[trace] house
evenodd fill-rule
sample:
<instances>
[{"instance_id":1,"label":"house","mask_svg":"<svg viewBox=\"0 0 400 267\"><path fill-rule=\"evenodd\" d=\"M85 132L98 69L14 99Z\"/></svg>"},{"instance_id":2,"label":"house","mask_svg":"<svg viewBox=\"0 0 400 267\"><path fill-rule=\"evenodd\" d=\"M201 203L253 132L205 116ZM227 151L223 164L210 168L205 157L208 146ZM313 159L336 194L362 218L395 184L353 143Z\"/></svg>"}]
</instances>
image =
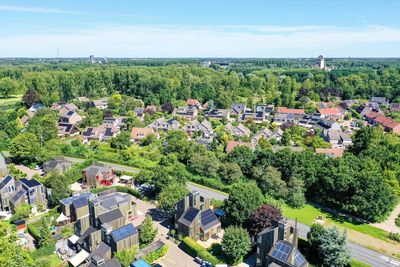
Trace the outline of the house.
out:
<instances>
[{"instance_id":1,"label":"house","mask_svg":"<svg viewBox=\"0 0 400 267\"><path fill-rule=\"evenodd\" d=\"M264 111L254 111L256 112L250 111L245 111L245 113L238 119L241 121L251 121L255 123L261 123L265 122L269 114Z\"/></svg>"},{"instance_id":2,"label":"house","mask_svg":"<svg viewBox=\"0 0 400 267\"><path fill-rule=\"evenodd\" d=\"M344 117L344 115L342 111L338 108L333 108L333 107L331 108L322 108L318 109L318 113L319 113L322 119L338 120L342 120Z\"/></svg>"},{"instance_id":3,"label":"house","mask_svg":"<svg viewBox=\"0 0 400 267\"><path fill-rule=\"evenodd\" d=\"M115 253L128 249L139 244L139 235L137 230L129 221L131 217L136 216L136 204L133 200L132 196L126 193L121 193L114 190L108 190L97 195L99 196L87 195L83 195L62 200L61 210L65 211L68 215L67 207L74 209L77 205L82 211L80 218L75 221L74 226L74 235L68 238L68 247L78 252L69 262L74 266L98 266L111 267L120 266L118 261L114 257Z\"/></svg>"},{"instance_id":4,"label":"house","mask_svg":"<svg viewBox=\"0 0 400 267\"><path fill-rule=\"evenodd\" d=\"M189 99L186 101L186 105L190 107L194 107L198 110L202 110L203 109L202 105L198 100L194 99Z\"/></svg>"},{"instance_id":5,"label":"house","mask_svg":"<svg viewBox=\"0 0 400 267\"><path fill-rule=\"evenodd\" d=\"M214 236L219 234L221 230L221 223L217 217L214 213L210 208L210 200L207 199L201 196L199 192L196 191L191 193L183 199L179 201L176 205L175 210L175 226L178 231L178 234L184 236L182 237L190 236L192 239L205 241Z\"/></svg>"},{"instance_id":6,"label":"house","mask_svg":"<svg viewBox=\"0 0 400 267\"><path fill-rule=\"evenodd\" d=\"M380 114L383 114L383 111L379 109L379 106L369 105L362 104L364 105L360 105L356 110L360 115L364 117L367 114L372 112L376 112Z\"/></svg>"},{"instance_id":7,"label":"house","mask_svg":"<svg viewBox=\"0 0 400 267\"><path fill-rule=\"evenodd\" d=\"M229 153L234 150L235 147L241 146L245 146L252 150L256 149L255 148L255 144L250 143L246 142L236 141L228 141L225 151L228 153Z\"/></svg>"},{"instance_id":8,"label":"house","mask_svg":"<svg viewBox=\"0 0 400 267\"><path fill-rule=\"evenodd\" d=\"M301 119L305 113L304 110L305 109L291 109L284 107L278 107L277 111L275 116L279 114L292 115L293 115L293 119L296 120Z\"/></svg>"},{"instance_id":9,"label":"house","mask_svg":"<svg viewBox=\"0 0 400 267\"><path fill-rule=\"evenodd\" d=\"M0 211L11 211L10 202L11 198L13 197L16 192L17 188L16 187L16 181L12 176L8 175L6 176L0 180Z\"/></svg>"},{"instance_id":10,"label":"house","mask_svg":"<svg viewBox=\"0 0 400 267\"><path fill-rule=\"evenodd\" d=\"M154 105L149 105L145 107L144 113L146 113L153 114L157 112L157 107Z\"/></svg>"},{"instance_id":11,"label":"house","mask_svg":"<svg viewBox=\"0 0 400 267\"><path fill-rule=\"evenodd\" d=\"M29 111L33 113L33 114L37 112L40 108L41 109L46 107L44 105L40 103L35 103L37 104L33 104L28 110ZM30 117L32 117L31 115Z\"/></svg>"},{"instance_id":12,"label":"house","mask_svg":"<svg viewBox=\"0 0 400 267\"><path fill-rule=\"evenodd\" d=\"M324 130L321 134L325 141L331 144L333 148L342 147L347 147L353 144L350 136L346 133L342 131L338 130L328 129L329 130Z\"/></svg>"},{"instance_id":13,"label":"house","mask_svg":"<svg viewBox=\"0 0 400 267\"><path fill-rule=\"evenodd\" d=\"M83 193L77 194L67 198L60 200L60 205L59 203L61 213L65 215L68 219L69 217L69 222L74 222L84 217L89 215L88 202L88 200L93 199L97 196L96 195L92 193L88 192L87 193Z\"/></svg>"},{"instance_id":14,"label":"house","mask_svg":"<svg viewBox=\"0 0 400 267\"><path fill-rule=\"evenodd\" d=\"M368 122L372 125L381 125L384 129L387 132L400 133L400 122L394 121L392 118L386 117L385 116L375 112L371 112L371 113L366 114L365 118L366 118Z\"/></svg>"},{"instance_id":15,"label":"house","mask_svg":"<svg viewBox=\"0 0 400 267\"><path fill-rule=\"evenodd\" d=\"M58 122L60 123L57 124L58 135L61 139L62 138L69 136L75 136L79 134L79 130L76 126L75 124Z\"/></svg>"},{"instance_id":16,"label":"house","mask_svg":"<svg viewBox=\"0 0 400 267\"><path fill-rule=\"evenodd\" d=\"M239 117L245 113L246 109L246 104L242 103L233 103L231 106L230 115L234 115Z\"/></svg>"},{"instance_id":17,"label":"house","mask_svg":"<svg viewBox=\"0 0 400 267\"><path fill-rule=\"evenodd\" d=\"M400 103L391 103L390 106L390 112L400 112Z\"/></svg>"},{"instance_id":18,"label":"house","mask_svg":"<svg viewBox=\"0 0 400 267\"><path fill-rule=\"evenodd\" d=\"M256 241L257 252L256 255L256 267L263 267L276 266L287 267L305 267L309 265L305 258L297 248L298 238L297 228L292 227L287 219L284 218L279 221L272 221L272 225L257 234Z\"/></svg>"},{"instance_id":19,"label":"house","mask_svg":"<svg viewBox=\"0 0 400 267\"><path fill-rule=\"evenodd\" d=\"M120 127L116 126L100 125L102 126L96 127L88 127L82 132L81 136L84 143L89 142L93 140L97 140L101 142L105 141L117 136L120 132Z\"/></svg>"},{"instance_id":20,"label":"house","mask_svg":"<svg viewBox=\"0 0 400 267\"><path fill-rule=\"evenodd\" d=\"M316 148L315 151L318 154L325 154L327 157L334 158L342 157L344 153L345 149L342 147L338 148Z\"/></svg>"},{"instance_id":21,"label":"house","mask_svg":"<svg viewBox=\"0 0 400 267\"><path fill-rule=\"evenodd\" d=\"M2 153L0 151L0 178L5 176L8 175L9 172L8 171L7 165L4 157Z\"/></svg>"},{"instance_id":22,"label":"house","mask_svg":"<svg viewBox=\"0 0 400 267\"><path fill-rule=\"evenodd\" d=\"M298 125L307 128L311 128L315 127L315 125L321 120L321 116L319 113L315 113L311 115L309 115L307 114L302 117L303 118L298 121Z\"/></svg>"},{"instance_id":23,"label":"house","mask_svg":"<svg viewBox=\"0 0 400 267\"><path fill-rule=\"evenodd\" d=\"M161 131L161 130L165 131L174 130L178 130L180 127L180 123L176 120L172 118L172 119L167 120L163 117L158 119L149 125L148 127L152 128L156 131Z\"/></svg>"},{"instance_id":24,"label":"house","mask_svg":"<svg viewBox=\"0 0 400 267\"><path fill-rule=\"evenodd\" d=\"M107 109L108 107L108 99L106 98L100 98L102 99L94 100L90 104L94 107L100 109Z\"/></svg>"},{"instance_id":25,"label":"house","mask_svg":"<svg viewBox=\"0 0 400 267\"><path fill-rule=\"evenodd\" d=\"M153 128L147 128L149 127L143 128L133 127L131 131L131 142L138 143L142 140L149 136L149 135L153 135L159 138L159 134L154 131Z\"/></svg>"},{"instance_id":26,"label":"house","mask_svg":"<svg viewBox=\"0 0 400 267\"><path fill-rule=\"evenodd\" d=\"M124 126L125 120L123 117L105 117L103 120L101 125L105 127L118 127L122 128Z\"/></svg>"},{"instance_id":27,"label":"house","mask_svg":"<svg viewBox=\"0 0 400 267\"><path fill-rule=\"evenodd\" d=\"M251 140L251 143L255 144L259 144L258 143L260 139L264 139L266 140L274 138L278 142L280 142L283 136L284 132L279 128L277 130L273 131L267 128L265 128L261 130L254 135Z\"/></svg>"},{"instance_id":28,"label":"house","mask_svg":"<svg viewBox=\"0 0 400 267\"><path fill-rule=\"evenodd\" d=\"M47 207L46 188L45 186L35 179L31 179L23 178L19 180L21 186L20 188L24 190L26 193L25 192L26 203L32 206L33 212L34 213L36 213L38 208L40 207L45 209ZM16 207L15 205L13 211Z\"/></svg>"},{"instance_id":29,"label":"house","mask_svg":"<svg viewBox=\"0 0 400 267\"><path fill-rule=\"evenodd\" d=\"M83 181L85 182L87 186L93 188L97 188L101 186L110 186L114 184L116 176L114 170L102 164L94 164L90 166L83 169L82 174Z\"/></svg>"},{"instance_id":30,"label":"house","mask_svg":"<svg viewBox=\"0 0 400 267\"><path fill-rule=\"evenodd\" d=\"M245 125L241 124L234 126L230 123L228 123L224 128L232 134L232 136L239 137L249 137L251 133L251 132Z\"/></svg>"},{"instance_id":31,"label":"house","mask_svg":"<svg viewBox=\"0 0 400 267\"><path fill-rule=\"evenodd\" d=\"M193 120L197 117L198 113L198 110L196 106L180 106L174 110L174 114L177 116L183 117L184 119Z\"/></svg>"},{"instance_id":32,"label":"house","mask_svg":"<svg viewBox=\"0 0 400 267\"><path fill-rule=\"evenodd\" d=\"M58 110L60 113L66 110L71 111L76 111L78 108L75 104L66 102L67 101L62 101L54 103L51 105L51 109L56 110Z\"/></svg>"},{"instance_id":33,"label":"house","mask_svg":"<svg viewBox=\"0 0 400 267\"><path fill-rule=\"evenodd\" d=\"M380 105L385 105L389 104L389 101L384 97L372 97L370 102L376 103Z\"/></svg>"},{"instance_id":34,"label":"house","mask_svg":"<svg viewBox=\"0 0 400 267\"><path fill-rule=\"evenodd\" d=\"M339 105L343 108L345 109L349 109L355 104L359 102L357 100L353 100L349 99L351 100L345 100Z\"/></svg>"},{"instance_id":35,"label":"house","mask_svg":"<svg viewBox=\"0 0 400 267\"><path fill-rule=\"evenodd\" d=\"M136 108L135 107L134 112L139 120L142 121L144 120L144 114L145 112L144 108L138 107L140 108Z\"/></svg>"},{"instance_id":36,"label":"house","mask_svg":"<svg viewBox=\"0 0 400 267\"><path fill-rule=\"evenodd\" d=\"M259 104L255 106L254 111L257 112L263 112L269 114L274 112L274 107L275 109L274 105L260 104Z\"/></svg>"},{"instance_id":37,"label":"house","mask_svg":"<svg viewBox=\"0 0 400 267\"><path fill-rule=\"evenodd\" d=\"M72 167L72 162L65 159L65 158L60 157L52 160L48 161L43 164L43 172L45 173L54 172L58 172L63 173Z\"/></svg>"},{"instance_id":38,"label":"house","mask_svg":"<svg viewBox=\"0 0 400 267\"><path fill-rule=\"evenodd\" d=\"M295 116L292 114L280 113L276 113L273 120L276 125L281 125L287 123L293 123L295 120Z\"/></svg>"},{"instance_id":39,"label":"house","mask_svg":"<svg viewBox=\"0 0 400 267\"><path fill-rule=\"evenodd\" d=\"M212 127L211 123L207 120L203 120L201 123L196 120L187 124L185 127L186 132L187 132L191 135L196 132L201 132L201 137L205 139L212 139L214 134L214 130Z\"/></svg>"},{"instance_id":40,"label":"house","mask_svg":"<svg viewBox=\"0 0 400 267\"><path fill-rule=\"evenodd\" d=\"M89 98L88 98L84 96L83 97L79 97L75 98L80 102L82 103L86 103L90 102Z\"/></svg>"},{"instance_id":41,"label":"house","mask_svg":"<svg viewBox=\"0 0 400 267\"><path fill-rule=\"evenodd\" d=\"M230 110L226 109L213 109L206 113L206 117L219 120L224 119L229 119L230 117Z\"/></svg>"},{"instance_id":42,"label":"house","mask_svg":"<svg viewBox=\"0 0 400 267\"><path fill-rule=\"evenodd\" d=\"M312 127L315 129L330 130L328 129L340 131L341 129L341 125L336 121L324 120L320 120Z\"/></svg>"}]
</instances>

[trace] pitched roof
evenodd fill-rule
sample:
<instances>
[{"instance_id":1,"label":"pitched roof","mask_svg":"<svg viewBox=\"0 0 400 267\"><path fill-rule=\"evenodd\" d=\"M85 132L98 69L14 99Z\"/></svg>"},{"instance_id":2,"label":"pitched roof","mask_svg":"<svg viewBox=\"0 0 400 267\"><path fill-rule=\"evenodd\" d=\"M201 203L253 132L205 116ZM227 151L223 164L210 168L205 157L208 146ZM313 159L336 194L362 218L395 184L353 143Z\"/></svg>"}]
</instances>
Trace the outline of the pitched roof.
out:
<instances>
[{"instance_id":1,"label":"pitched roof","mask_svg":"<svg viewBox=\"0 0 400 267\"><path fill-rule=\"evenodd\" d=\"M179 219L179 222L187 226L190 226L198 215L199 215L200 211L199 209L193 207L189 207L182 215Z\"/></svg>"},{"instance_id":2,"label":"pitched roof","mask_svg":"<svg viewBox=\"0 0 400 267\"><path fill-rule=\"evenodd\" d=\"M8 183L14 179L12 176L8 175L6 177L1 180L0 185L0 190L4 188L3 187L7 185Z\"/></svg>"},{"instance_id":3,"label":"pitched roof","mask_svg":"<svg viewBox=\"0 0 400 267\"><path fill-rule=\"evenodd\" d=\"M289 109L285 107L278 107L277 112L278 113L282 113L299 114L305 114L304 109Z\"/></svg>"},{"instance_id":4,"label":"pitched roof","mask_svg":"<svg viewBox=\"0 0 400 267\"><path fill-rule=\"evenodd\" d=\"M377 123L381 124L383 127L387 128L392 129L400 125L400 122L395 121L392 119L380 114L376 112L371 112L367 114L366 113L366 117L373 120Z\"/></svg>"},{"instance_id":5,"label":"pitched roof","mask_svg":"<svg viewBox=\"0 0 400 267\"><path fill-rule=\"evenodd\" d=\"M18 200L26 195L27 191L25 189L21 189L10 199L10 203L11 202L15 204Z\"/></svg>"},{"instance_id":6,"label":"pitched roof","mask_svg":"<svg viewBox=\"0 0 400 267\"><path fill-rule=\"evenodd\" d=\"M114 209L105 213L99 215L99 219L102 224L111 222L123 217L123 215L120 210L121 209L117 208L115 209Z\"/></svg>"},{"instance_id":7,"label":"pitched roof","mask_svg":"<svg viewBox=\"0 0 400 267\"><path fill-rule=\"evenodd\" d=\"M324 154L331 157L342 157L344 153L344 148L316 148L315 151L318 154Z\"/></svg>"},{"instance_id":8,"label":"pitched roof","mask_svg":"<svg viewBox=\"0 0 400 267\"><path fill-rule=\"evenodd\" d=\"M201 106L200 102L196 99L188 99L186 102L187 105L190 106Z\"/></svg>"},{"instance_id":9,"label":"pitched roof","mask_svg":"<svg viewBox=\"0 0 400 267\"><path fill-rule=\"evenodd\" d=\"M136 228L131 223L126 225L111 232L111 235L115 242L119 242L119 241L129 237L135 235L137 232Z\"/></svg>"},{"instance_id":10,"label":"pitched roof","mask_svg":"<svg viewBox=\"0 0 400 267\"><path fill-rule=\"evenodd\" d=\"M245 146L249 148L250 149L254 149L255 147L255 145L251 143L238 141L229 141L227 144L226 148L226 152L228 152L228 153L232 151L235 147L240 146Z\"/></svg>"},{"instance_id":11,"label":"pitched roof","mask_svg":"<svg viewBox=\"0 0 400 267\"><path fill-rule=\"evenodd\" d=\"M23 178L19 180L21 181L19 182L21 182L25 185L30 188L32 187L39 186L42 184L35 179L29 179Z\"/></svg>"},{"instance_id":12,"label":"pitched roof","mask_svg":"<svg viewBox=\"0 0 400 267\"><path fill-rule=\"evenodd\" d=\"M154 134L154 132L153 128L145 127L147 128L141 128L134 127L131 131L131 138L136 139L142 139L146 137L151 134Z\"/></svg>"},{"instance_id":13,"label":"pitched roof","mask_svg":"<svg viewBox=\"0 0 400 267\"><path fill-rule=\"evenodd\" d=\"M341 110L340 112L339 108L320 108L322 109L318 109L318 111L320 114L327 115L332 115L341 114Z\"/></svg>"},{"instance_id":14,"label":"pitched roof","mask_svg":"<svg viewBox=\"0 0 400 267\"><path fill-rule=\"evenodd\" d=\"M220 222L220 221L211 209L207 209L207 210L202 211L200 216L201 220L201 226L200 226L203 231L205 231L221 223Z\"/></svg>"}]
</instances>

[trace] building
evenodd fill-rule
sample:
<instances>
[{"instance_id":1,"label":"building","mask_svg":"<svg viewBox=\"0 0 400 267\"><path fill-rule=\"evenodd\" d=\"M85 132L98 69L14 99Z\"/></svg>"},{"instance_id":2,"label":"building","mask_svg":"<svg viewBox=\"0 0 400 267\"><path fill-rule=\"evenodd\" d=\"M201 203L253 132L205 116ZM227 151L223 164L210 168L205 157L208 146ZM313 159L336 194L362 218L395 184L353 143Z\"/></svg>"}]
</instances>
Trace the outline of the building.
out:
<instances>
[{"instance_id":1,"label":"building","mask_svg":"<svg viewBox=\"0 0 400 267\"><path fill-rule=\"evenodd\" d=\"M82 170L82 177L85 184L89 187L93 188L97 188L103 186L110 186L114 184L116 176L114 170L102 164L94 164Z\"/></svg>"},{"instance_id":2,"label":"building","mask_svg":"<svg viewBox=\"0 0 400 267\"><path fill-rule=\"evenodd\" d=\"M391 103L390 106L390 112L399 112L400 110L400 103Z\"/></svg>"},{"instance_id":3,"label":"building","mask_svg":"<svg viewBox=\"0 0 400 267\"><path fill-rule=\"evenodd\" d=\"M174 110L174 114L177 116L183 117L185 119L192 120L196 119L196 118L198 114L198 110L196 106L180 106Z\"/></svg>"},{"instance_id":4,"label":"building","mask_svg":"<svg viewBox=\"0 0 400 267\"><path fill-rule=\"evenodd\" d=\"M65 215L68 219L69 217L69 222L74 222L84 217L89 215L88 202L88 200L93 199L97 196L96 195L92 193L88 192L89 193L83 193L77 194L67 198L60 200L60 209L61 213ZM87 227L83 227L87 229L89 225L88 224Z\"/></svg>"},{"instance_id":5,"label":"building","mask_svg":"<svg viewBox=\"0 0 400 267\"><path fill-rule=\"evenodd\" d=\"M1 179L0 182L0 211L11 211L10 201L13 196L15 195L17 188L15 182L16 182L14 178L12 176L8 175L7 176Z\"/></svg>"},{"instance_id":6,"label":"building","mask_svg":"<svg viewBox=\"0 0 400 267\"><path fill-rule=\"evenodd\" d=\"M145 107L144 113L146 113L153 114L157 112L157 106L153 105L149 105Z\"/></svg>"},{"instance_id":7,"label":"building","mask_svg":"<svg viewBox=\"0 0 400 267\"><path fill-rule=\"evenodd\" d=\"M189 236L195 240L201 240L205 241L214 236L219 234L221 227L221 223L217 217L214 213L210 208L210 201L207 199L201 196L199 192L196 191L191 193L183 199L179 201L176 205L175 212L175 226L178 230L178 234L184 237Z\"/></svg>"},{"instance_id":8,"label":"building","mask_svg":"<svg viewBox=\"0 0 400 267\"><path fill-rule=\"evenodd\" d=\"M189 99L186 101L186 105L190 107L194 107L198 109L198 110L202 110L203 108L202 104L196 99Z\"/></svg>"},{"instance_id":9,"label":"building","mask_svg":"<svg viewBox=\"0 0 400 267\"><path fill-rule=\"evenodd\" d=\"M287 219L282 219L281 221L272 221L272 226L260 232L257 236L257 241L256 246L257 248L256 265L258 267L279 266L284 267L305 267L309 265L305 258L297 248L297 229L292 227Z\"/></svg>"},{"instance_id":10,"label":"building","mask_svg":"<svg viewBox=\"0 0 400 267\"><path fill-rule=\"evenodd\" d=\"M242 103L233 103L231 106L230 114L233 115L240 117L245 113L246 109L246 104Z\"/></svg>"},{"instance_id":11,"label":"building","mask_svg":"<svg viewBox=\"0 0 400 267\"><path fill-rule=\"evenodd\" d=\"M318 68L322 70L324 70L326 66L325 64L325 60L323 56L321 55L320 55L317 60L318 60Z\"/></svg>"},{"instance_id":12,"label":"building","mask_svg":"<svg viewBox=\"0 0 400 267\"><path fill-rule=\"evenodd\" d=\"M107 109L108 107L108 99L106 98L100 98L102 99L94 100L90 104L94 107L100 109Z\"/></svg>"},{"instance_id":13,"label":"building","mask_svg":"<svg viewBox=\"0 0 400 267\"><path fill-rule=\"evenodd\" d=\"M21 183L22 189L24 189L27 193L26 192L27 199L27 203L31 205L34 211L35 214L35 210L40 206L43 208L47 208L46 188L44 185L35 179L29 179L23 178L19 180Z\"/></svg>"},{"instance_id":14,"label":"building","mask_svg":"<svg viewBox=\"0 0 400 267\"><path fill-rule=\"evenodd\" d=\"M225 127L226 130L232 134L232 136L237 137L249 137L251 134L251 132L245 125L241 124L234 126L230 123L228 123Z\"/></svg>"},{"instance_id":15,"label":"building","mask_svg":"<svg viewBox=\"0 0 400 267\"><path fill-rule=\"evenodd\" d=\"M109 140L112 138L117 136L120 132L120 127L116 126L110 126L106 124L105 125L101 125L98 127L88 127L82 132L81 137L84 143L91 142L89 141L96 140L101 142Z\"/></svg>"},{"instance_id":16,"label":"building","mask_svg":"<svg viewBox=\"0 0 400 267\"><path fill-rule=\"evenodd\" d=\"M3 210L15 212L16 208L23 204L28 204L32 206L32 212L36 213L38 209L43 209L47 208L46 187L35 179L29 179L23 178L19 180L15 180L12 176L8 176L2 180L0 184L0 195L2 208Z\"/></svg>"},{"instance_id":17,"label":"building","mask_svg":"<svg viewBox=\"0 0 400 267\"><path fill-rule=\"evenodd\" d=\"M320 115L321 119L338 120L343 120L344 116L343 112L338 108L321 108L317 110Z\"/></svg>"},{"instance_id":18,"label":"building","mask_svg":"<svg viewBox=\"0 0 400 267\"><path fill-rule=\"evenodd\" d=\"M327 157L334 158L342 157L344 153L345 149L342 147L338 147L340 148L316 148L315 151L318 154L323 154L327 156Z\"/></svg>"},{"instance_id":19,"label":"building","mask_svg":"<svg viewBox=\"0 0 400 267\"><path fill-rule=\"evenodd\" d=\"M228 153L234 150L234 148L238 147L239 146L245 146L252 150L256 149L255 148L255 144L250 143L246 142L236 141L228 141L225 151Z\"/></svg>"},{"instance_id":20,"label":"building","mask_svg":"<svg viewBox=\"0 0 400 267\"><path fill-rule=\"evenodd\" d=\"M214 128L213 130L211 123L207 120L203 120L200 124L200 122L196 120L187 124L185 127L186 132L192 135L197 132L200 132L201 134L201 138L206 139L212 139L214 135Z\"/></svg>"},{"instance_id":21,"label":"building","mask_svg":"<svg viewBox=\"0 0 400 267\"><path fill-rule=\"evenodd\" d=\"M8 170L6 162L4 157L2 153L0 151L0 178L5 176L8 175Z\"/></svg>"},{"instance_id":22,"label":"building","mask_svg":"<svg viewBox=\"0 0 400 267\"><path fill-rule=\"evenodd\" d=\"M305 114L304 109L291 109L284 107L278 107L274 117L274 122L279 125L280 124L297 121L303 118L304 114Z\"/></svg>"},{"instance_id":23,"label":"building","mask_svg":"<svg viewBox=\"0 0 400 267\"><path fill-rule=\"evenodd\" d=\"M54 172L58 172L63 173L72 167L72 162L65 159L65 158L60 157L52 160L48 161L43 164L43 172L45 173Z\"/></svg>"},{"instance_id":24,"label":"building","mask_svg":"<svg viewBox=\"0 0 400 267\"><path fill-rule=\"evenodd\" d=\"M395 121L391 118L386 117L376 112L367 113L365 117L369 123L374 126L377 125L381 125L384 129L387 132L400 133L400 122Z\"/></svg>"},{"instance_id":25,"label":"building","mask_svg":"<svg viewBox=\"0 0 400 267\"><path fill-rule=\"evenodd\" d=\"M261 140L260 139L270 140L268 139L274 139L278 142L280 142L283 136L284 132L279 128L278 129L273 131L267 128L264 128L258 132L252 137L251 142L254 144L259 144L257 143Z\"/></svg>"},{"instance_id":26,"label":"building","mask_svg":"<svg viewBox=\"0 0 400 267\"><path fill-rule=\"evenodd\" d=\"M329 129L327 130L323 130L321 134L325 141L331 144L332 148L343 147L348 147L352 145L352 140L350 136L346 133L340 130L337 130Z\"/></svg>"},{"instance_id":27,"label":"building","mask_svg":"<svg viewBox=\"0 0 400 267\"><path fill-rule=\"evenodd\" d=\"M153 135L157 138L159 138L159 134L154 131L153 128L147 128L149 127L143 128L133 127L131 131L131 142L138 143L144 139L151 135Z\"/></svg>"},{"instance_id":28,"label":"building","mask_svg":"<svg viewBox=\"0 0 400 267\"><path fill-rule=\"evenodd\" d=\"M131 195L124 193L120 193L113 190L108 190L101 193L97 196L90 195L82 195L65 199L60 202L62 211L68 214L68 209L70 209L70 216L73 216L74 209L78 215L74 224L74 235L68 238L68 247L78 252L75 256L69 260L70 265L75 266L94 266L109 267L120 266L118 261L114 257L115 253L124 250L128 249L139 244L139 235L137 230L129 221L132 217L136 216L136 205Z\"/></svg>"},{"instance_id":29,"label":"building","mask_svg":"<svg viewBox=\"0 0 400 267\"><path fill-rule=\"evenodd\" d=\"M148 126L149 127L154 129L154 131L161 131L178 130L180 127L180 123L176 120L172 118L173 119L166 120L164 117L160 118L155 121Z\"/></svg>"},{"instance_id":30,"label":"building","mask_svg":"<svg viewBox=\"0 0 400 267\"><path fill-rule=\"evenodd\" d=\"M74 136L79 135L79 130L76 126L75 124L59 122L57 126L58 131L58 135L61 139L62 138L69 136Z\"/></svg>"},{"instance_id":31,"label":"building","mask_svg":"<svg viewBox=\"0 0 400 267\"><path fill-rule=\"evenodd\" d=\"M213 119L221 120L222 119L229 119L230 117L230 110L228 109L213 109L206 113L206 117Z\"/></svg>"},{"instance_id":32,"label":"building","mask_svg":"<svg viewBox=\"0 0 400 267\"><path fill-rule=\"evenodd\" d=\"M389 104L389 101L384 97L372 97L370 102L376 103L380 105L385 105Z\"/></svg>"},{"instance_id":33,"label":"building","mask_svg":"<svg viewBox=\"0 0 400 267\"><path fill-rule=\"evenodd\" d=\"M144 108L140 107L139 108L135 108L134 111L134 112L139 120L142 121L144 120L144 115L145 111Z\"/></svg>"}]
</instances>

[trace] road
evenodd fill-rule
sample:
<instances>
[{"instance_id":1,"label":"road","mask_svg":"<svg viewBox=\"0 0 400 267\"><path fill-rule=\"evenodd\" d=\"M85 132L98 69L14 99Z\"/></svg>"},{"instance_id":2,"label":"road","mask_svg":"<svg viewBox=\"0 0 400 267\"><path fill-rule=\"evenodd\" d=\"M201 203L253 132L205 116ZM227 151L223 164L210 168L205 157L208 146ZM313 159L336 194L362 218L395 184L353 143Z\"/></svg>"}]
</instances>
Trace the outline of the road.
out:
<instances>
[{"instance_id":1,"label":"road","mask_svg":"<svg viewBox=\"0 0 400 267\"><path fill-rule=\"evenodd\" d=\"M349 242L349 246L351 251L352 257L353 258L368 264L372 266L387 267L400 267L400 260L397 259L378 252L374 251L362 246ZM299 237L303 238L307 238L307 232L309 231L310 227L301 223L297 223L298 230L299 234ZM294 226L294 221L292 221L292 222Z\"/></svg>"},{"instance_id":2,"label":"road","mask_svg":"<svg viewBox=\"0 0 400 267\"><path fill-rule=\"evenodd\" d=\"M400 267L400 260L386 255L369 249L365 247L349 242L349 245L353 258L368 264L372 266L383 267ZM195 190L200 192L204 196L211 199L224 200L228 198L227 194L222 193L191 183L187 183L188 188L191 192ZM132 167L126 166L110 163L105 162L101 162L119 171L125 171L137 173L141 170ZM306 238L309 230L309 226L297 222L299 233L300 238ZM77 163L84 162L84 159L65 157L72 161Z\"/></svg>"},{"instance_id":3,"label":"road","mask_svg":"<svg viewBox=\"0 0 400 267\"><path fill-rule=\"evenodd\" d=\"M103 164L104 164L109 167L111 167L115 170L120 171L125 171L129 172L136 173L140 172L140 170L136 168L122 165L106 162L100 161L96 161ZM81 163L85 161L85 159L70 157L64 157L74 163Z\"/></svg>"},{"instance_id":4,"label":"road","mask_svg":"<svg viewBox=\"0 0 400 267\"><path fill-rule=\"evenodd\" d=\"M191 183L187 183L187 186L190 191L197 191L203 196L206 198L211 199L222 200L222 201L228 198L228 194L222 193L209 189L206 188L202 186Z\"/></svg>"}]
</instances>

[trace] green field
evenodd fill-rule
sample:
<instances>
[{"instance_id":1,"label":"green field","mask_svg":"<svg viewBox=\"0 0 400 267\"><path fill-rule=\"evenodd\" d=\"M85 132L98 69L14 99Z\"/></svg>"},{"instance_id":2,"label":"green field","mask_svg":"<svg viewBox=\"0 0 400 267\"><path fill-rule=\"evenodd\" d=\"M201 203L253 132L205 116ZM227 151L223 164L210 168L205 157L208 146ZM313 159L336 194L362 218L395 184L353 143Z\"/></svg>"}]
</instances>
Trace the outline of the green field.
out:
<instances>
[{"instance_id":1,"label":"green field","mask_svg":"<svg viewBox=\"0 0 400 267\"><path fill-rule=\"evenodd\" d=\"M332 214L324 211L309 204L306 204L302 209L297 209L291 208L283 204L281 208L285 216L292 219L296 219L300 222L309 226L313 224L317 216L323 216L324 220L328 222L337 226L342 227L349 229L380 239L384 241L388 241L388 232L370 225L366 224L358 224L347 220L343 217L335 216Z\"/></svg>"},{"instance_id":2,"label":"green field","mask_svg":"<svg viewBox=\"0 0 400 267\"><path fill-rule=\"evenodd\" d=\"M17 103L19 103L21 101L22 95L14 95L16 96L12 96L6 99L0 98L0 110L4 110L13 109Z\"/></svg>"}]
</instances>

